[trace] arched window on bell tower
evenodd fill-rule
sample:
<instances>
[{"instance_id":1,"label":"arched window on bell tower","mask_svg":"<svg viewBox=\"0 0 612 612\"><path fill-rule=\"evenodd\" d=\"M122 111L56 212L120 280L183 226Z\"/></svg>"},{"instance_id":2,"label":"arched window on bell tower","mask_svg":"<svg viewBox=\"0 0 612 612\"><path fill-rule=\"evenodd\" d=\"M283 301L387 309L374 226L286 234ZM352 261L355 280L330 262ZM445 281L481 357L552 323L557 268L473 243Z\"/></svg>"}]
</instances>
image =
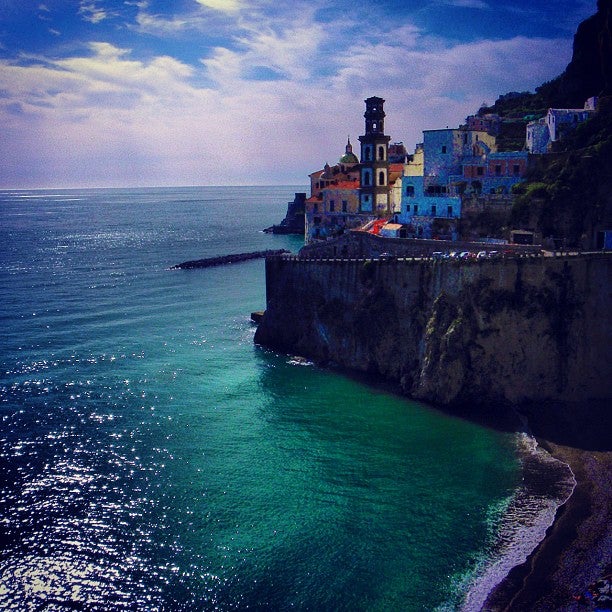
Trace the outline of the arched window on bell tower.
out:
<instances>
[{"instance_id":1,"label":"arched window on bell tower","mask_svg":"<svg viewBox=\"0 0 612 612\"><path fill-rule=\"evenodd\" d=\"M382 170L381 170L378 175L378 184L379 186L383 186L386 185L386 176L384 171Z\"/></svg>"},{"instance_id":2,"label":"arched window on bell tower","mask_svg":"<svg viewBox=\"0 0 612 612\"><path fill-rule=\"evenodd\" d=\"M378 149L378 160L385 160L385 147L383 146L379 146Z\"/></svg>"}]
</instances>

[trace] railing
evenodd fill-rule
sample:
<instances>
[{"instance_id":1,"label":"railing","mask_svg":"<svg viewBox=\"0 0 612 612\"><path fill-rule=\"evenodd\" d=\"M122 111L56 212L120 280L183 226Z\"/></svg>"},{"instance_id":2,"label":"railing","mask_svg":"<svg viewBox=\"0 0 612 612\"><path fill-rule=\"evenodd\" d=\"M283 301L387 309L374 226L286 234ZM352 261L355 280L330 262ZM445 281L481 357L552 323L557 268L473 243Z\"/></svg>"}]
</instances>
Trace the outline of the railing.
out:
<instances>
[{"instance_id":1,"label":"railing","mask_svg":"<svg viewBox=\"0 0 612 612\"><path fill-rule=\"evenodd\" d=\"M491 257L471 257L465 258L442 256L434 256L430 254L424 254L409 256L337 257L331 256L305 256L286 254L270 256L266 259L280 259L284 261L325 263L334 262L353 263L376 262L393 263L434 262L442 264L464 264L471 265L486 262L500 262L517 259L526 260L540 260L544 258L579 257L599 257L603 255L612 255L612 251L593 251L589 252L573 251L542 251L538 253L514 253Z\"/></svg>"}]
</instances>

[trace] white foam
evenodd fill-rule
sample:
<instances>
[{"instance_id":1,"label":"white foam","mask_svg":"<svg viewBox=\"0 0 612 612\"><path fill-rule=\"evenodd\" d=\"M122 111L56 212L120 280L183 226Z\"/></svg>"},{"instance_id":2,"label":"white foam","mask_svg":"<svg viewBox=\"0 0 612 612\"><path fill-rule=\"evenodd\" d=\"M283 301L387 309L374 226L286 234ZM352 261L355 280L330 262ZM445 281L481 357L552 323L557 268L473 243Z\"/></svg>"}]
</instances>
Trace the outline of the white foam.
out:
<instances>
[{"instance_id":1,"label":"white foam","mask_svg":"<svg viewBox=\"0 0 612 612\"><path fill-rule=\"evenodd\" d=\"M461 608L462 612L476 612L482 610L487 598L494 588L499 585L513 568L524 563L530 555L544 538L547 530L553 523L558 509L567 501L573 492L576 482L574 475L569 466L553 457L539 446L534 438L526 434L519 434L517 439L518 449L525 469L525 462L535 460L546 469L560 469L560 478L554 490L544 494L532 491L524 484L515 491L502 516L491 546L491 556L476 569L468 587L468 591Z\"/></svg>"}]
</instances>

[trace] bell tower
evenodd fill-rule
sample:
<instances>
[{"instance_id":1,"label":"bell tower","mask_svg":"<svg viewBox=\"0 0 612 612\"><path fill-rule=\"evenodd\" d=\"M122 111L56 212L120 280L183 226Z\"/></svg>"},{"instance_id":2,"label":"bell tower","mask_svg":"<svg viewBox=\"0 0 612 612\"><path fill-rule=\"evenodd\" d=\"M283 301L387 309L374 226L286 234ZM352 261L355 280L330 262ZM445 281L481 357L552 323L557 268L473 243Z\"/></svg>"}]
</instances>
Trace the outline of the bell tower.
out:
<instances>
[{"instance_id":1,"label":"bell tower","mask_svg":"<svg viewBox=\"0 0 612 612\"><path fill-rule=\"evenodd\" d=\"M366 110L364 115L365 121L365 134L359 137L361 145L360 203L360 212L381 216L389 215L389 174L388 145L391 137L384 134L384 123L385 113L383 108L385 100L378 97L371 97L365 100Z\"/></svg>"}]
</instances>

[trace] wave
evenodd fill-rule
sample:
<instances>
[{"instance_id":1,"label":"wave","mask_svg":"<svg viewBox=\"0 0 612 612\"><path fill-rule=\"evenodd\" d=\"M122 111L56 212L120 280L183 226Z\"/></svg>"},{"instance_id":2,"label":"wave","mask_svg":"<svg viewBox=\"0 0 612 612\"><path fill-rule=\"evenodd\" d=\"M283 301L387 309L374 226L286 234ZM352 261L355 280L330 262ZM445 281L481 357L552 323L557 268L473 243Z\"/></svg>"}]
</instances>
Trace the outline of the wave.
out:
<instances>
[{"instance_id":1,"label":"wave","mask_svg":"<svg viewBox=\"0 0 612 612\"><path fill-rule=\"evenodd\" d=\"M460 607L463 612L474 612L482 610L488 596L504 579L513 568L524 563L544 538L549 527L553 524L557 511L571 496L576 485L576 479L569 465L553 457L538 445L537 441L529 434L519 433L516 440L522 471L522 482L513 495L506 499L490 510L490 526L492 530L491 546L467 580L466 588L462 591L467 593Z\"/></svg>"}]
</instances>

